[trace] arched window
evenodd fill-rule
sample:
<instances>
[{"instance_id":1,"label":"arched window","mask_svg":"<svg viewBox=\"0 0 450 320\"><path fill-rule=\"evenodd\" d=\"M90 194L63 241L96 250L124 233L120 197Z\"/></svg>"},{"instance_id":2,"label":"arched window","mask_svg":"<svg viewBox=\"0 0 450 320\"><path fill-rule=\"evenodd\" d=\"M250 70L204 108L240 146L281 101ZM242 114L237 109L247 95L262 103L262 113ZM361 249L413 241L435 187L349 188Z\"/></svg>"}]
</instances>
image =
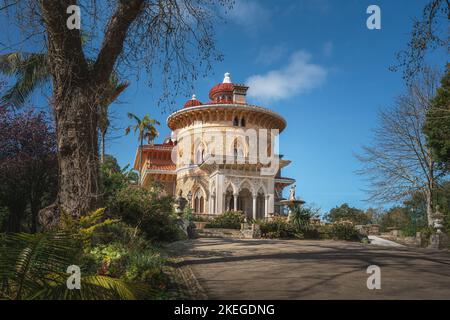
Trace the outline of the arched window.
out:
<instances>
[{"instance_id":1,"label":"arched window","mask_svg":"<svg viewBox=\"0 0 450 320\"><path fill-rule=\"evenodd\" d=\"M233 122L233 126L239 126L239 121L237 117L235 117Z\"/></svg>"},{"instance_id":2,"label":"arched window","mask_svg":"<svg viewBox=\"0 0 450 320\"><path fill-rule=\"evenodd\" d=\"M237 139L234 141L233 150L234 157L244 157L244 150L241 144L239 143Z\"/></svg>"},{"instance_id":3,"label":"arched window","mask_svg":"<svg viewBox=\"0 0 450 320\"><path fill-rule=\"evenodd\" d=\"M242 118L241 121L241 127L245 127L246 123L245 118Z\"/></svg>"},{"instance_id":4,"label":"arched window","mask_svg":"<svg viewBox=\"0 0 450 320\"><path fill-rule=\"evenodd\" d=\"M195 156L195 164L200 164L204 162L205 154L205 149L203 145L201 144L200 144L197 149Z\"/></svg>"},{"instance_id":5,"label":"arched window","mask_svg":"<svg viewBox=\"0 0 450 320\"><path fill-rule=\"evenodd\" d=\"M204 200L203 191L202 193L201 189L198 189L194 197L194 213L199 214L205 213L204 212Z\"/></svg>"}]
</instances>

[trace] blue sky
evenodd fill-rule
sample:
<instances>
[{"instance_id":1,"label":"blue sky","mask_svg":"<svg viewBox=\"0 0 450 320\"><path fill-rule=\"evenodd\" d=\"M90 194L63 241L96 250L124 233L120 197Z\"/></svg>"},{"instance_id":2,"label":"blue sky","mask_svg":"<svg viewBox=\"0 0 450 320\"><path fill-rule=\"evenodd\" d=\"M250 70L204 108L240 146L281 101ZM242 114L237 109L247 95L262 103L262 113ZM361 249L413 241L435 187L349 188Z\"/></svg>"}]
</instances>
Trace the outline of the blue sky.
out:
<instances>
[{"instance_id":1,"label":"blue sky","mask_svg":"<svg viewBox=\"0 0 450 320\"><path fill-rule=\"evenodd\" d=\"M233 11L226 16L226 22L217 21L216 28L217 45L224 56L223 62L213 64L213 73L194 84L196 96L202 101L207 101L208 90L215 84L222 81L224 72L230 72L234 82L251 84L248 101L275 110L287 119L288 125L280 138L280 151L293 163L283 171L283 175L297 179L297 194L307 202L321 207L324 212L335 206L346 202L354 206L366 208L374 204L363 202L367 197L364 180L354 172L360 166L353 154L370 141L371 131L377 124L377 109L391 105L396 95L402 93L404 86L400 73L393 73L387 69L395 62L395 54L406 46L413 18L419 16L427 0L368 1L362 0L305 0L289 1L237 0ZM112 107L114 127L118 129L108 140L107 152L117 157L121 165L132 164L138 142L135 136L123 136L123 129L130 123L125 113L132 112L140 116L147 113L161 121L161 139L171 133L164 123L169 113L163 113L156 103L160 93L157 88L148 88L145 77L138 80L130 79L131 85L120 98L120 102ZM372 3L381 7L382 30L368 30L366 26L366 9ZM176 97L180 109L191 91ZM431 61L438 66L443 66L445 62L444 56Z\"/></svg>"}]
</instances>

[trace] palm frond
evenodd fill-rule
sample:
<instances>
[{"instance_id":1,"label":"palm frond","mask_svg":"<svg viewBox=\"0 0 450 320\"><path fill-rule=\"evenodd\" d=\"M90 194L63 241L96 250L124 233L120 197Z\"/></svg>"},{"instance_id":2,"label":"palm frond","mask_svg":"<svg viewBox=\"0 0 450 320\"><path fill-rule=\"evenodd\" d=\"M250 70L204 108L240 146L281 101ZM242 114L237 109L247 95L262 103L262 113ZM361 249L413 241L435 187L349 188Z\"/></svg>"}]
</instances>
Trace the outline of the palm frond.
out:
<instances>
[{"instance_id":1,"label":"palm frond","mask_svg":"<svg viewBox=\"0 0 450 320\"><path fill-rule=\"evenodd\" d=\"M31 93L38 87L43 85L49 82L51 76L48 65L47 55L39 53L11 53L11 54L0 55L0 72L1 72L7 75L16 76L16 82L1 98L1 102L8 102L17 107L22 106Z\"/></svg>"},{"instance_id":2,"label":"palm frond","mask_svg":"<svg viewBox=\"0 0 450 320\"><path fill-rule=\"evenodd\" d=\"M29 297L32 300L40 300L44 299L59 300L129 300L144 299L150 297L153 292L148 285L137 283L129 283L120 279L110 277L101 275L90 275L81 277L81 289L68 289L64 279L54 284L44 287L40 290L35 292L34 295Z\"/></svg>"},{"instance_id":3,"label":"palm frond","mask_svg":"<svg viewBox=\"0 0 450 320\"><path fill-rule=\"evenodd\" d=\"M14 294L12 298L17 299L23 299L28 297L32 293L41 290L45 285L45 283L52 280L49 275L57 273L65 273L66 269L69 265L76 264L75 258L80 249L68 234L63 232L53 232L49 233L30 234L20 233L7 235L2 241L0 248L0 277L3 281Z\"/></svg>"},{"instance_id":4,"label":"palm frond","mask_svg":"<svg viewBox=\"0 0 450 320\"><path fill-rule=\"evenodd\" d=\"M82 249L79 243L68 232L52 232L50 233L28 234L23 233L6 235L0 242L0 297L8 299L53 299L57 300L68 299L96 300L101 299L137 299L149 297L152 292L148 285L137 283L129 283L123 280L100 275L81 275L81 289L68 290L66 282L69 276L66 272L68 266L77 264ZM92 214L92 220L87 224L98 223L98 217L102 215L102 210L98 210Z\"/></svg>"},{"instance_id":5,"label":"palm frond","mask_svg":"<svg viewBox=\"0 0 450 320\"><path fill-rule=\"evenodd\" d=\"M129 85L128 81L126 81L119 83L115 83L110 81L107 86L103 94L100 102L100 106L107 109L118 97Z\"/></svg>"},{"instance_id":6,"label":"palm frond","mask_svg":"<svg viewBox=\"0 0 450 320\"><path fill-rule=\"evenodd\" d=\"M139 125L141 122L141 121L135 114L128 112L127 114L128 118L132 119L132 120L134 119Z\"/></svg>"}]
</instances>

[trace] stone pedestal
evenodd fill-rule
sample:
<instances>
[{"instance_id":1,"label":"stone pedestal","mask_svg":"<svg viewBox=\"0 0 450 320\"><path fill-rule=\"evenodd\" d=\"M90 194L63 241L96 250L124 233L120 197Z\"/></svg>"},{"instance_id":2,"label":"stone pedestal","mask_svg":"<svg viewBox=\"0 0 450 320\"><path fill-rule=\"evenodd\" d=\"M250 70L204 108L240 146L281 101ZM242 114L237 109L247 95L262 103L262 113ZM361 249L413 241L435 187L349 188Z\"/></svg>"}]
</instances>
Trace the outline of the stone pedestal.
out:
<instances>
[{"instance_id":1,"label":"stone pedestal","mask_svg":"<svg viewBox=\"0 0 450 320\"><path fill-rule=\"evenodd\" d=\"M435 249L446 249L449 247L450 241L449 236L444 233L438 233L430 236L430 242L428 248Z\"/></svg>"},{"instance_id":2,"label":"stone pedestal","mask_svg":"<svg viewBox=\"0 0 450 320\"><path fill-rule=\"evenodd\" d=\"M254 224L242 223L241 226L241 233L243 238L246 239L257 239L261 238L261 234L260 227L258 224Z\"/></svg>"},{"instance_id":3,"label":"stone pedestal","mask_svg":"<svg viewBox=\"0 0 450 320\"><path fill-rule=\"evenodd\" d=\"M186 219L179 219L178 218L177 223L179 227L187 237L188 239L192 239L196 238L196 226L194 222Z\"/></svg>"}]
</instances>

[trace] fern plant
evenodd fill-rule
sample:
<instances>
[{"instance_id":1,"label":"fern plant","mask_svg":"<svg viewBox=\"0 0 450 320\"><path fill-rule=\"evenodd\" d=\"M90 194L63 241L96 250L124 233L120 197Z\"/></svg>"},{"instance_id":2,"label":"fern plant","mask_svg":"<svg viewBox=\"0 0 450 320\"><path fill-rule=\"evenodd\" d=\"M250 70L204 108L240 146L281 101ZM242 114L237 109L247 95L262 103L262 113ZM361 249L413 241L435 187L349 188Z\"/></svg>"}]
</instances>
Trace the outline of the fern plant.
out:
<instances>
[{"instance_id":1,"label":"fern plant","mask_svg":"<svg viewBox=\"0 0 450 320\"><path fill-rule=\"evenodd\" d=\"M119 219L115 219L105 218L104 214L105 208L100 208L77 219L72 217L72 216L64 213L62 214L60 226L62 230L72 234L81 240L86 247L88 245L92 236L95 231L102 227L116 223L120 221Z\"/></svg>"}]
</instances>

